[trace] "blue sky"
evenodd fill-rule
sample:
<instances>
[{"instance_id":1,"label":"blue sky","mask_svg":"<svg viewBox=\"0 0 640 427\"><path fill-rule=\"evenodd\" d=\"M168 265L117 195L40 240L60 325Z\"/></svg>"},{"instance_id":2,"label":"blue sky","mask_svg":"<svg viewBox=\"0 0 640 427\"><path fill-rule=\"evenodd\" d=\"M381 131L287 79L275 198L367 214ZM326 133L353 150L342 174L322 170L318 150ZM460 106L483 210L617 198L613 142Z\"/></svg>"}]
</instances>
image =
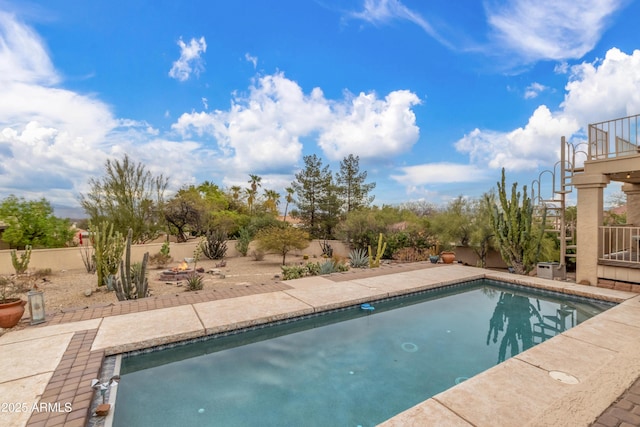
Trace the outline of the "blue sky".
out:
<instances>
[{"instance_id":1,"label":"blue sky","mask_svg":"<svg viewBox=\"0 0 640 427\"><path fill-rule=\"evenodd\" d=\"M541 0L426 2L419 0L364 0L194 1L182 2L156 1L0 0L0 198L12 193L29 199L45 197L57 207L78 207L78 194L88 191L88 178L102 176L105 160L126 154L170 178L170 190L208 180L221 186L246 185L250 172L262 176L263 187L282 192L302 165L302 155L316 153L337 172L339 160L349 154L359 155L370 181L377 182L375 204L422 200L440 204L460 195L476 197L494 187L504 166L509 180L528 184L558 160L560 136L581 140L587 124L640 113L640 33L636 30L640 4L636 1Z\"/></svg>"}]
</instances>

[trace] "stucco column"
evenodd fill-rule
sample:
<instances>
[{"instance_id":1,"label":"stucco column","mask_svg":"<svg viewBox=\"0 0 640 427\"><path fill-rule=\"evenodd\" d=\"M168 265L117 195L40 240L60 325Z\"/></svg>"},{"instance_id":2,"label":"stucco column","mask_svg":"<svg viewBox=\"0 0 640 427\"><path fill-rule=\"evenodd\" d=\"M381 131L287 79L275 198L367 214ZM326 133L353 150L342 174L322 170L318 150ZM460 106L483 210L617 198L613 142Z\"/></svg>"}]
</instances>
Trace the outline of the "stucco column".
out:
<instances>
[{"instance_id":1,"label":"stucco column","mask_svg":"<svg viewBox=\"0 0 640 427\"><path fill-rule=\"evenodd\" d=\"M576 283L587 283L591 285L597 285L598 279L597 273L599 248L601 244L599 228L603 222L603 189L611 182L607 176L600 174L590 174L584 173L573 177L572 184L577 190L577 247L576 270Z\"/></svg>"},{"instance_id":2,"label":"stucco column","mask_svg":"<svg viewBox=\"0 0 640 427\"><path fill-rule=\"evenodd\" d=\"M622 191L626 194L627 204L627 219L626 223L631 224L636 227L640 227L640 185L626 183L622 185Z\"/></svg>"}]
</instances>

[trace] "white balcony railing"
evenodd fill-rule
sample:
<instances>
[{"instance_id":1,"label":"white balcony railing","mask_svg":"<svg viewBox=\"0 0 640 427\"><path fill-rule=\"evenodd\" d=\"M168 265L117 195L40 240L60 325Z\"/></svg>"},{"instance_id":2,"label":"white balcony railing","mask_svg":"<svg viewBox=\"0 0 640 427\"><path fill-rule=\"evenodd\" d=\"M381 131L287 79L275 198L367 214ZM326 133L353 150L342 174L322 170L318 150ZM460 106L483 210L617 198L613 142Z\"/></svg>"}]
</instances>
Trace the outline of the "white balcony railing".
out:
<instances>
[{"instance_id":1,"label":"white balcony railing","mask_svg":"<svg viewBox=\"0 0 640 427\"><path fill-rule=\"evenodd\" d=\"M640 123L640 115L633 116L596 123L589 125L589 137L588 160L595 160L640 154L640 128L638 127Z\"/></svg>"},{"instance_id":2,"label":"white balcony railing","mask_svg":"<svg viewBox=\"0 0 640 427\"><path fill-rule=\"evenodd\" d=\"M601 242L599 253L599 261L614 262L621 265L626 264L640 267L640 260L639 256L640 248L640 227L624 226L600 226Z\"/></svg>"}]
</instances>

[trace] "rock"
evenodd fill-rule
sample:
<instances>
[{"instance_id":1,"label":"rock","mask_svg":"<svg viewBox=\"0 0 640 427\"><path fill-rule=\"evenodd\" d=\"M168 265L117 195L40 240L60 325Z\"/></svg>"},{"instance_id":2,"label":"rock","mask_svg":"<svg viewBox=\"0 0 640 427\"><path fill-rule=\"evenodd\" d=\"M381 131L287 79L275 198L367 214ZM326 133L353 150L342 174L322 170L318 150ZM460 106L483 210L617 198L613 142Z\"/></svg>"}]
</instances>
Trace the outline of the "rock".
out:
<instances>
[{"instance_id":1,"label":"rock","mask_svg":"<svg viewBox=\"0 0 640 427\"><path fill-rule=\"evenodd\" d=\"M84 291L84 295L87 297L90 297L92 294L92 289L87 289Z\"/></svg>"},{"instance_id":2,"label":"rock","mask_svg":"<svg viewBox=\"0 0 640 427\"><path fill-rule=\"evenodd\" d=\"M212 268L207 271L208 274L217 275L215 274L220 274L221 272L220 270L216 268Z\"/></svg>"}]
</instances>

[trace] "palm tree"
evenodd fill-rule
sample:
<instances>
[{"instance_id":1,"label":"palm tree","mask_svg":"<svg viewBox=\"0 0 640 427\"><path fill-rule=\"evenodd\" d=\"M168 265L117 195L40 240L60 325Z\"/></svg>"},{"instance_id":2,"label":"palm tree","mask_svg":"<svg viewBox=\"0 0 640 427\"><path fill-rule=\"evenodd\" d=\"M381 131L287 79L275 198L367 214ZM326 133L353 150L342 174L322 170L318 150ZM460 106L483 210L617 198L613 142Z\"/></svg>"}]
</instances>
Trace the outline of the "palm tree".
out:
<instances>
[{"instance_id":1,"label":"palm tree","mask_svg":"<svg viewBox=\"0 0 640 427\"><path fill-rule=\"evenodd\" d=\"M240 186L236 185L230 187L230 192L231 190L233 200L236 202L238 202L240 197L240 192L242 189Z\"/></svg>"},{"instance_id":2,"label":"palm tree","mask_svg":"<svg viewBox=\"0 0 640 427\"><path fill-rule=\"evenodd\" d=\"M266 209L270 211L275 214L277 214L277 208L280 202L280 194L274 190L264 190L264 194L266 199L265 204Z\"/></svg>"},{"instance_id":3,"label":"palm tree","mask_svg":"<svg viewBox=\"0 0 640 427\"><path fill-rule=\"evenodd\" d=\"M294 198L293 197L295 190L290 187L285 188L285 189L287 193L285 198L286 202L285 210L284 212L283 221L286 222L286 220L288 209L289 204L294 202Z\"/></svg>"},{"instance_id":4,"label":"palm tree","mask_svg":"<svg viewBox=\"0 0 640 427\"><path fill-rule=\"evenodd\" d=\"M250 178L251 179L247 182L250 184L251 189L255 192L257 192L258 187L261 187L261 182L262 178L260 176L252 174L249 174Z\"/></svg>"},{"instance_id":5,"label":"palm tree","mask_svg":"<svg viewBox=\"0 0 640 427\"><path fill-rule=\"evenodd\" d=\"M258 191L251 189L253 188L247 188L246 187L245 192L247 196L247 203L249 210L249 214L252 215L253 211L253 206L256 198L257 192Z\"/></svg>"}]
</instances>

